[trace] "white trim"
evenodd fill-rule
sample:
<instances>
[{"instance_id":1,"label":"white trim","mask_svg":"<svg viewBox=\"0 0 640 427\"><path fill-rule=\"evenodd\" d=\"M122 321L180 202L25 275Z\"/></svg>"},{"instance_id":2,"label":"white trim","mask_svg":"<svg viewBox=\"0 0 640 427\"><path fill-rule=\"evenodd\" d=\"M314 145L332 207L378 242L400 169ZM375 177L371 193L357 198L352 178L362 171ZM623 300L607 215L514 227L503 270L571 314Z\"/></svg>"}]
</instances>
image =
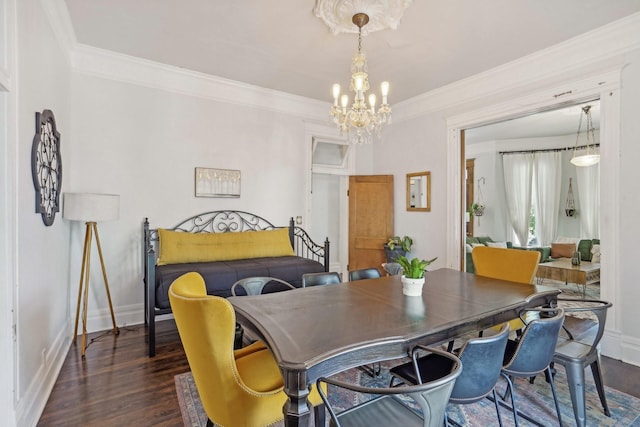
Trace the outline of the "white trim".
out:
<instances>
[{"instance_id":1,"label":"white trim","mask_svg":"<svg viewBox=\"0 0 640 427\"><path fill-rule=\"evenodd\" d=\"M76 37L67 6L64 0L40 0L40 4L46 15L57 41L60 45L63 52L66 56L67 60L71 61L71 52L73 48L77 43Z\"/></svg>"},{"instance_id":2,"label":"white trim","mask_svg":"<svg viewBox=\"0 0 640 427\"><path fill-rule=\"evenodd\" d=\"M458 135L462 129L483 124L494 122L570 103L576 103L587 98L601 98L601 139L608 142L601 146L601 188L612 189L601 193L601 239L608 256L602 260L601 292L603 296L613 303L606 333L610 335L610 339L603 341L602 352L615 358L621 347L621 342L613 342L615 336L619 336L621 321L617 307L621 297L619 287L619 262L617 254L620 243L619 219L616 210L620 203L619 182L620 123L619 92L622 67L602 74L575 81L569 81L565 84L551 89L538 90L533 84L527 96L515 96L508 101L490 105L447 119L448 157L448 171L450 178L448 185L449 198L447 208L448 225L447 238L447 265L453 268L460 268L460 247L462 243L461 196L461 149ZM560 98L554 98L551 94L568 92L571 88L578 88ZM636 354L640 354L640 349L636 349Z\"/></svg>"},{"instance_id":3,"label":"white trim","mask_svg":"<svg viewBox=\"0 0 640 427\"><path fill-rule=\"evenodd\" d=\"M0 6L3 10L0 29L4 34L0 48L4 55L0 79L0 115L0 170L0 347L2 351L0 358L0 364L3 368L0 377L0 411L3 415L3 421L9 427L16 426L16 411L18 367L17 346L14 329L17 319L16 307L17 295L17 255L18 250L16 214L18 195L18 185L16 172L17 158L17 132L18 126L15 78L17 71L17 17L15 0L0 0Z\"/></svg>"}]
</instances>

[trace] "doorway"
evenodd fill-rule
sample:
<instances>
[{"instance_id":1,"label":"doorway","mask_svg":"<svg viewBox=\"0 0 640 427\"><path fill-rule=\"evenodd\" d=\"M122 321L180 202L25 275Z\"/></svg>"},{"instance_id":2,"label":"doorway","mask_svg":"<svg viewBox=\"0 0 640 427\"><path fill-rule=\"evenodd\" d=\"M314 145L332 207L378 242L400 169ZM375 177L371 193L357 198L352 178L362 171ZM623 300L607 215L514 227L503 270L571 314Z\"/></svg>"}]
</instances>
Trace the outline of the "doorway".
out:
<instances>
[{"instance_id":1,"label":"doorway","mask_svg":"<svg viewBox=\"0 0 640 427\"><path fill-rule=\"evenodd\" d=\"M307 215L308 231L316 243L322 243L326 236L330 243L330 270L345 273L348 260L348 204L347 200L348 178L353 170L353 151L346 141L339 139L323 136L316 134L310 137L311 152L310 156L311 168Z\"/></svg>"},{"instance_id":2,"label":"doorway","mask_svg":"<svg viewBox=\"0 0 640 427\"><path fill-rule=\"evenodd\" d=\"M601 298L611 301L614 305L619 301L618 288L620 281L620 223L616 209L620 205L621 197L618 183L620 164L620 136L618 130L620 126L620 72L612 72L588 76L578 82L568 81L550 88L541 89L530 85L528 94L520 97L513 97L502 102L482 107L447 119L448 139L448 169L451 173L447 188L452 196L448 199L447 211L451 218L456 218L455 225L447 229L447 266L458 269L465 262L460 258L465 254L461 248L465 245L464 220L464 148L461 141L461 130L468 129L579 103L594 99L600 99L600 139L607 142L600 147L600 187L608 190L601 192L600 202L601 218L609 218L600 222L601 252L608 255L601 259L601 270L600 285ZM614 320L612 327L617 327ZM479 173L476 169L476 180Z\"/></svg>"}]
</instances>

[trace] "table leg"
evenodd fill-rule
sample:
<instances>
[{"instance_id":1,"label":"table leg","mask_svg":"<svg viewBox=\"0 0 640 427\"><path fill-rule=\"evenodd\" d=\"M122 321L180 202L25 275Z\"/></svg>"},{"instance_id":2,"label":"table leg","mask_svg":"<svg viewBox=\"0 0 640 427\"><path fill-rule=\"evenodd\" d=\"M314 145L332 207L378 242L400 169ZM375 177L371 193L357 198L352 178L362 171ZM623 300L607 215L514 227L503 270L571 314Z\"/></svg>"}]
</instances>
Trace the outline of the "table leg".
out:
<instances>
[{"instance_id":1,"label":"table leg","mask_svg":"<svg viewBox=\"0 0 640 427\"><path fill-rule=\"evenodd\" d=\"M289 398L283 408L285 427L310 427L310 411L307 399L310 391L306 388L306 374L302 372L293 372L289 373L284 373L284 391Z\"/></svg>"}]
</instances>

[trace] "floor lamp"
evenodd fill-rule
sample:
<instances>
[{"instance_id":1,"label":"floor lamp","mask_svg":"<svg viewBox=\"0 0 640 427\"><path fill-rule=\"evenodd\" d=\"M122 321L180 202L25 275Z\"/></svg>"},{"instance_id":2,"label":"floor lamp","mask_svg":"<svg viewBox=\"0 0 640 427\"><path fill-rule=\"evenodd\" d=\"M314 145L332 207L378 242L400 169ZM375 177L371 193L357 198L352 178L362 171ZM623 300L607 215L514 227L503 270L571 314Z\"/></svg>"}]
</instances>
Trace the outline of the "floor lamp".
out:
<instances>
[{"instance_id":1,"label":"floor lamp","mask_svg":"<svg viewBox=\"0 0 640 427\"><path fill-rule=\"evenodd\" d=\"M81 354L84 359L87 344L86 335L88 294L90 273L91 255L91 246L94 234L96 242L113 325L113 334L118 336L119 332L116 324L104 262L97 226L97 222L115 220L119 219L119 195L87 193L63 193L63 218L72 221L83 221L86 225L82 265L81 270L76 313L73 343L76 343L81 303L82 305L82 347Z\"/></svg>"}]
</instances>

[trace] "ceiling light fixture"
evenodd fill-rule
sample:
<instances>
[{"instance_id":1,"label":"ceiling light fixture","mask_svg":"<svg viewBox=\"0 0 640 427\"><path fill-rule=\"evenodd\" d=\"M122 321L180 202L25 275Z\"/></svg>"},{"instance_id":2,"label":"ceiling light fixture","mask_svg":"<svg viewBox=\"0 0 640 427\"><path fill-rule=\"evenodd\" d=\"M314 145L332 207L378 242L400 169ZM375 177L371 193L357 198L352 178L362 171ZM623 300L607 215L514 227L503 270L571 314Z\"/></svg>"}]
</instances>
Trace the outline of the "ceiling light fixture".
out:
<instances>
[{"instance_id":1,"label":"ceiling light fixture","mask_svg":"<svg viewBox=\"0 0 640 427\"><path fill-rule=\"evenodd\" d=\"M584 154L576 155L577 151L579 148L579 143L583 116L581 113L573 155L571 163L579 167L585 167L597 164L600 160L600 156L596 148L597 144L595 140L595 136L591 114L591 106L586 104L582 109L586 118L586 150Z\"/></svg>"},{"instance_id":2,"label":"ceiling light fixture","mask_svg":"<svg viewBox=\"0 0 640 427\"><path fill-rule=\"evenodd\" d=\"M381 125L385 123L390 123L391 115L391 109L387 101L387 97L389 89L389 83L385 81L381 83L382 103L376 111L376 97L373 93L369 95L367 106L366 93L370 88L368 79L366 55L362 51L362 27L369 22L369 16L364 13L356 13L351 20L358 28L358 52L353 58L351 69L351 74L350 90L354 92L354 103L348 108L349 96L345 93L340 96L340 85L336 83L332 88L334 103L330 110L330 115L340 132L347 135L350 142L357 143L371 143L373 134L380 135Z\"/></svg>"}]
</instances>

